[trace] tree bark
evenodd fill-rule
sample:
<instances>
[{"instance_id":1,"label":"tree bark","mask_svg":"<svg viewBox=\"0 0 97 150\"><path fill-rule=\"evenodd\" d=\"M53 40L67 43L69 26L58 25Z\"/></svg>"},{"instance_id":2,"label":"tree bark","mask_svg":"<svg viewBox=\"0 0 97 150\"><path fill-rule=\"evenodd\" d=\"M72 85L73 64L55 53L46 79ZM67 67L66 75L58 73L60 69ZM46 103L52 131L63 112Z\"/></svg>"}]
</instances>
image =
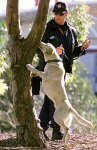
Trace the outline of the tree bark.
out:
<instances>
[{"instance_id":1,"label":"tree bark","mask_svg":"<svg viewBox=\"0 0 97 150\"><path fill-rule=\"evenodd\" d=\"M37 120L35 119L35 115L33 111L34 106L30 92L31 87L30 80L30 73L26 68L26 64L28 63L32 63L33 58L36 51L37 47L39 44L45 28L45 26L47 15L49 4L49 0L40 0L40 2L38 10L34 24L30 33L27 38L28 39L21 38L19 25L18 6L18 0L7 0L6 22L8 31L8 38L9 36L8 44L8 48L10 57L12 74L12 88L13 100L13 104L16 116L16 128L17 138L19 142L23 145L28 146L32 146L43 147L44 145L39 135L40 129L37 125Z\"/></svg>"}]
</instances>

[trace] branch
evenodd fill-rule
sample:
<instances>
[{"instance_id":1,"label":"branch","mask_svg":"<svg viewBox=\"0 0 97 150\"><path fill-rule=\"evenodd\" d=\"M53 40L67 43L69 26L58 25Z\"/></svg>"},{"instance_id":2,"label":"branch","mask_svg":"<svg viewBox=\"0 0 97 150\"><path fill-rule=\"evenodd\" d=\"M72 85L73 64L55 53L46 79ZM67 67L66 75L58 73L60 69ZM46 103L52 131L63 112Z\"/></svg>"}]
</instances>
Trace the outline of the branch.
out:
<instances>
[{"instance_id":1,"label":"branch","mask_svg":"<svg viewBox=\"0 0 97 150\"><path fill-rule=\"evenodd\" d=\"M19 22L19 20L18 13L19 15L18 10L18 0L7 0L6 16L6 21L8 32L9 39L10 38L15 38L16 39L20 37Z\"/></svg>"},{"instance_id":2,"label":"branch","mask_svg":"<svg viewBox=\"0 0 97 150\"><path fill-rule=\"evenodd\" d=\"M30 33L29 34L27 38L27 42L31 44L33 43L33 44L37 46L37 44L39 44L45 29L45 26L47 18L48 11L49 5L50 0L40 0L39 6L38 9L35 20Z\"/></svg>"}]
</instances>

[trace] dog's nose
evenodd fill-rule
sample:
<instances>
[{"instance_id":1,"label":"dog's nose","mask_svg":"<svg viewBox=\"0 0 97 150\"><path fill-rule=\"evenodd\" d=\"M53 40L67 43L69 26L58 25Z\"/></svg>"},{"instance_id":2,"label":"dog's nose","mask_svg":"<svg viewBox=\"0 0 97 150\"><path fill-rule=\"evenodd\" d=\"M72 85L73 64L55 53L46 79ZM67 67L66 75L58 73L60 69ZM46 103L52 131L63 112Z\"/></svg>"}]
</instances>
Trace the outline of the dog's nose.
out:
<instances>
[{"instance_id":1,"label":"dog's nose","mask_svg":"<svg viewBox=\"0 0 97 150\"><path fill-rule=\"evenodd\" d=\"M42 44L40 42L39 48L42 49Z\"/></svg>"},{"instance_id":2,"label":"dog's nose","mask_svg":"<svg viewBox=\"0 0 97 150\"><path fill-rule=\"evenodd\" d=\"M40 42L39 48L42 49L45 45L46 47L46 43L42 42Z\"/></svg>"},{"instance_id":3,"label":"dog's nose","mask_svg":"<svg viewBox=\"0 0 97 150\"><path fill-rule=\"evenodd\" d=\"M46 48L47 44L43 42L40 42L40 43L39 47L42 52L45 53Z\"/></svg>"}]
</instances>

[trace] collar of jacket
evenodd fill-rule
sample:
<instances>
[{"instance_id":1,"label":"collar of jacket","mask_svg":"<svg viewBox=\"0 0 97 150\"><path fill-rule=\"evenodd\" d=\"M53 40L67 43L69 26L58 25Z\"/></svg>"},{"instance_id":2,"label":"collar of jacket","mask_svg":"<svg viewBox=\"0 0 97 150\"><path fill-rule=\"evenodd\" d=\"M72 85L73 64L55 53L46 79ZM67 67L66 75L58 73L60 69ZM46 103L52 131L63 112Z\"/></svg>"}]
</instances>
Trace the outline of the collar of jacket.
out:
<instances>
[{"instance_id":1,"label":"collar of jacket","mask_svg":"<svg viewBox=\"0 0 97 150\"><path fill-rule=\"evenodd\" d=\"M58 29L59 27L57 23L55 22L54 18L48 22L47 25L49 28L54 29ZM65 20L64 25L68 26L67 27L67 29L71 28L71 25L66 21Z\"/></svg>"}]
</instances>

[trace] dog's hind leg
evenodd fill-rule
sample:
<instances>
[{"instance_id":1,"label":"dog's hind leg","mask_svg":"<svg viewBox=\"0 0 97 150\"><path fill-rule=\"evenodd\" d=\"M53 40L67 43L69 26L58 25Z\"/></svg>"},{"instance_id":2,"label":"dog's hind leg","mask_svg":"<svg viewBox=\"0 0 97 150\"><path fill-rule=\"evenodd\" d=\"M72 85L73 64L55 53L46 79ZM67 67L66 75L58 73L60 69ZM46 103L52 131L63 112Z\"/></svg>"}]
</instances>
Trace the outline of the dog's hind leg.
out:
<instances>
[{"instance_id":1,"label":"dog's hind leg","mask_svg":"<svg viewBox=\"0 0 97 150\"><path fill-rule=\"evenodd\" d=\"M42 79L45 75L43 74L45 73L34 68L31 64L27 64L26 66L29 71L30 71L37 76L40 76Z\"/></svg>"},{"instance_id":2,"label":"dog's hind leg","mask_svg":"<svg viewBox=\"0 0 97 150\"><path fill-rule=\"evenodd\" d=\"M70 128L72 121L72 114L69 114L67 118L65 118L63 125L64 131L64 135L63 140L65 141L64 150L68 145L68 144L70 137Z\"/></svg>"},{"instance_id":3,"label":"dog's hind leg","mask_svg":"<svg viewBox=\"0 0 97 150\"><path fill-rule=\"evenodd\" d=\"M65 142L64 149L67 148L70 137L70 133L69 128L65 127L64 126L65 133L63 139Z\"/></svg>"}]
</instances>

